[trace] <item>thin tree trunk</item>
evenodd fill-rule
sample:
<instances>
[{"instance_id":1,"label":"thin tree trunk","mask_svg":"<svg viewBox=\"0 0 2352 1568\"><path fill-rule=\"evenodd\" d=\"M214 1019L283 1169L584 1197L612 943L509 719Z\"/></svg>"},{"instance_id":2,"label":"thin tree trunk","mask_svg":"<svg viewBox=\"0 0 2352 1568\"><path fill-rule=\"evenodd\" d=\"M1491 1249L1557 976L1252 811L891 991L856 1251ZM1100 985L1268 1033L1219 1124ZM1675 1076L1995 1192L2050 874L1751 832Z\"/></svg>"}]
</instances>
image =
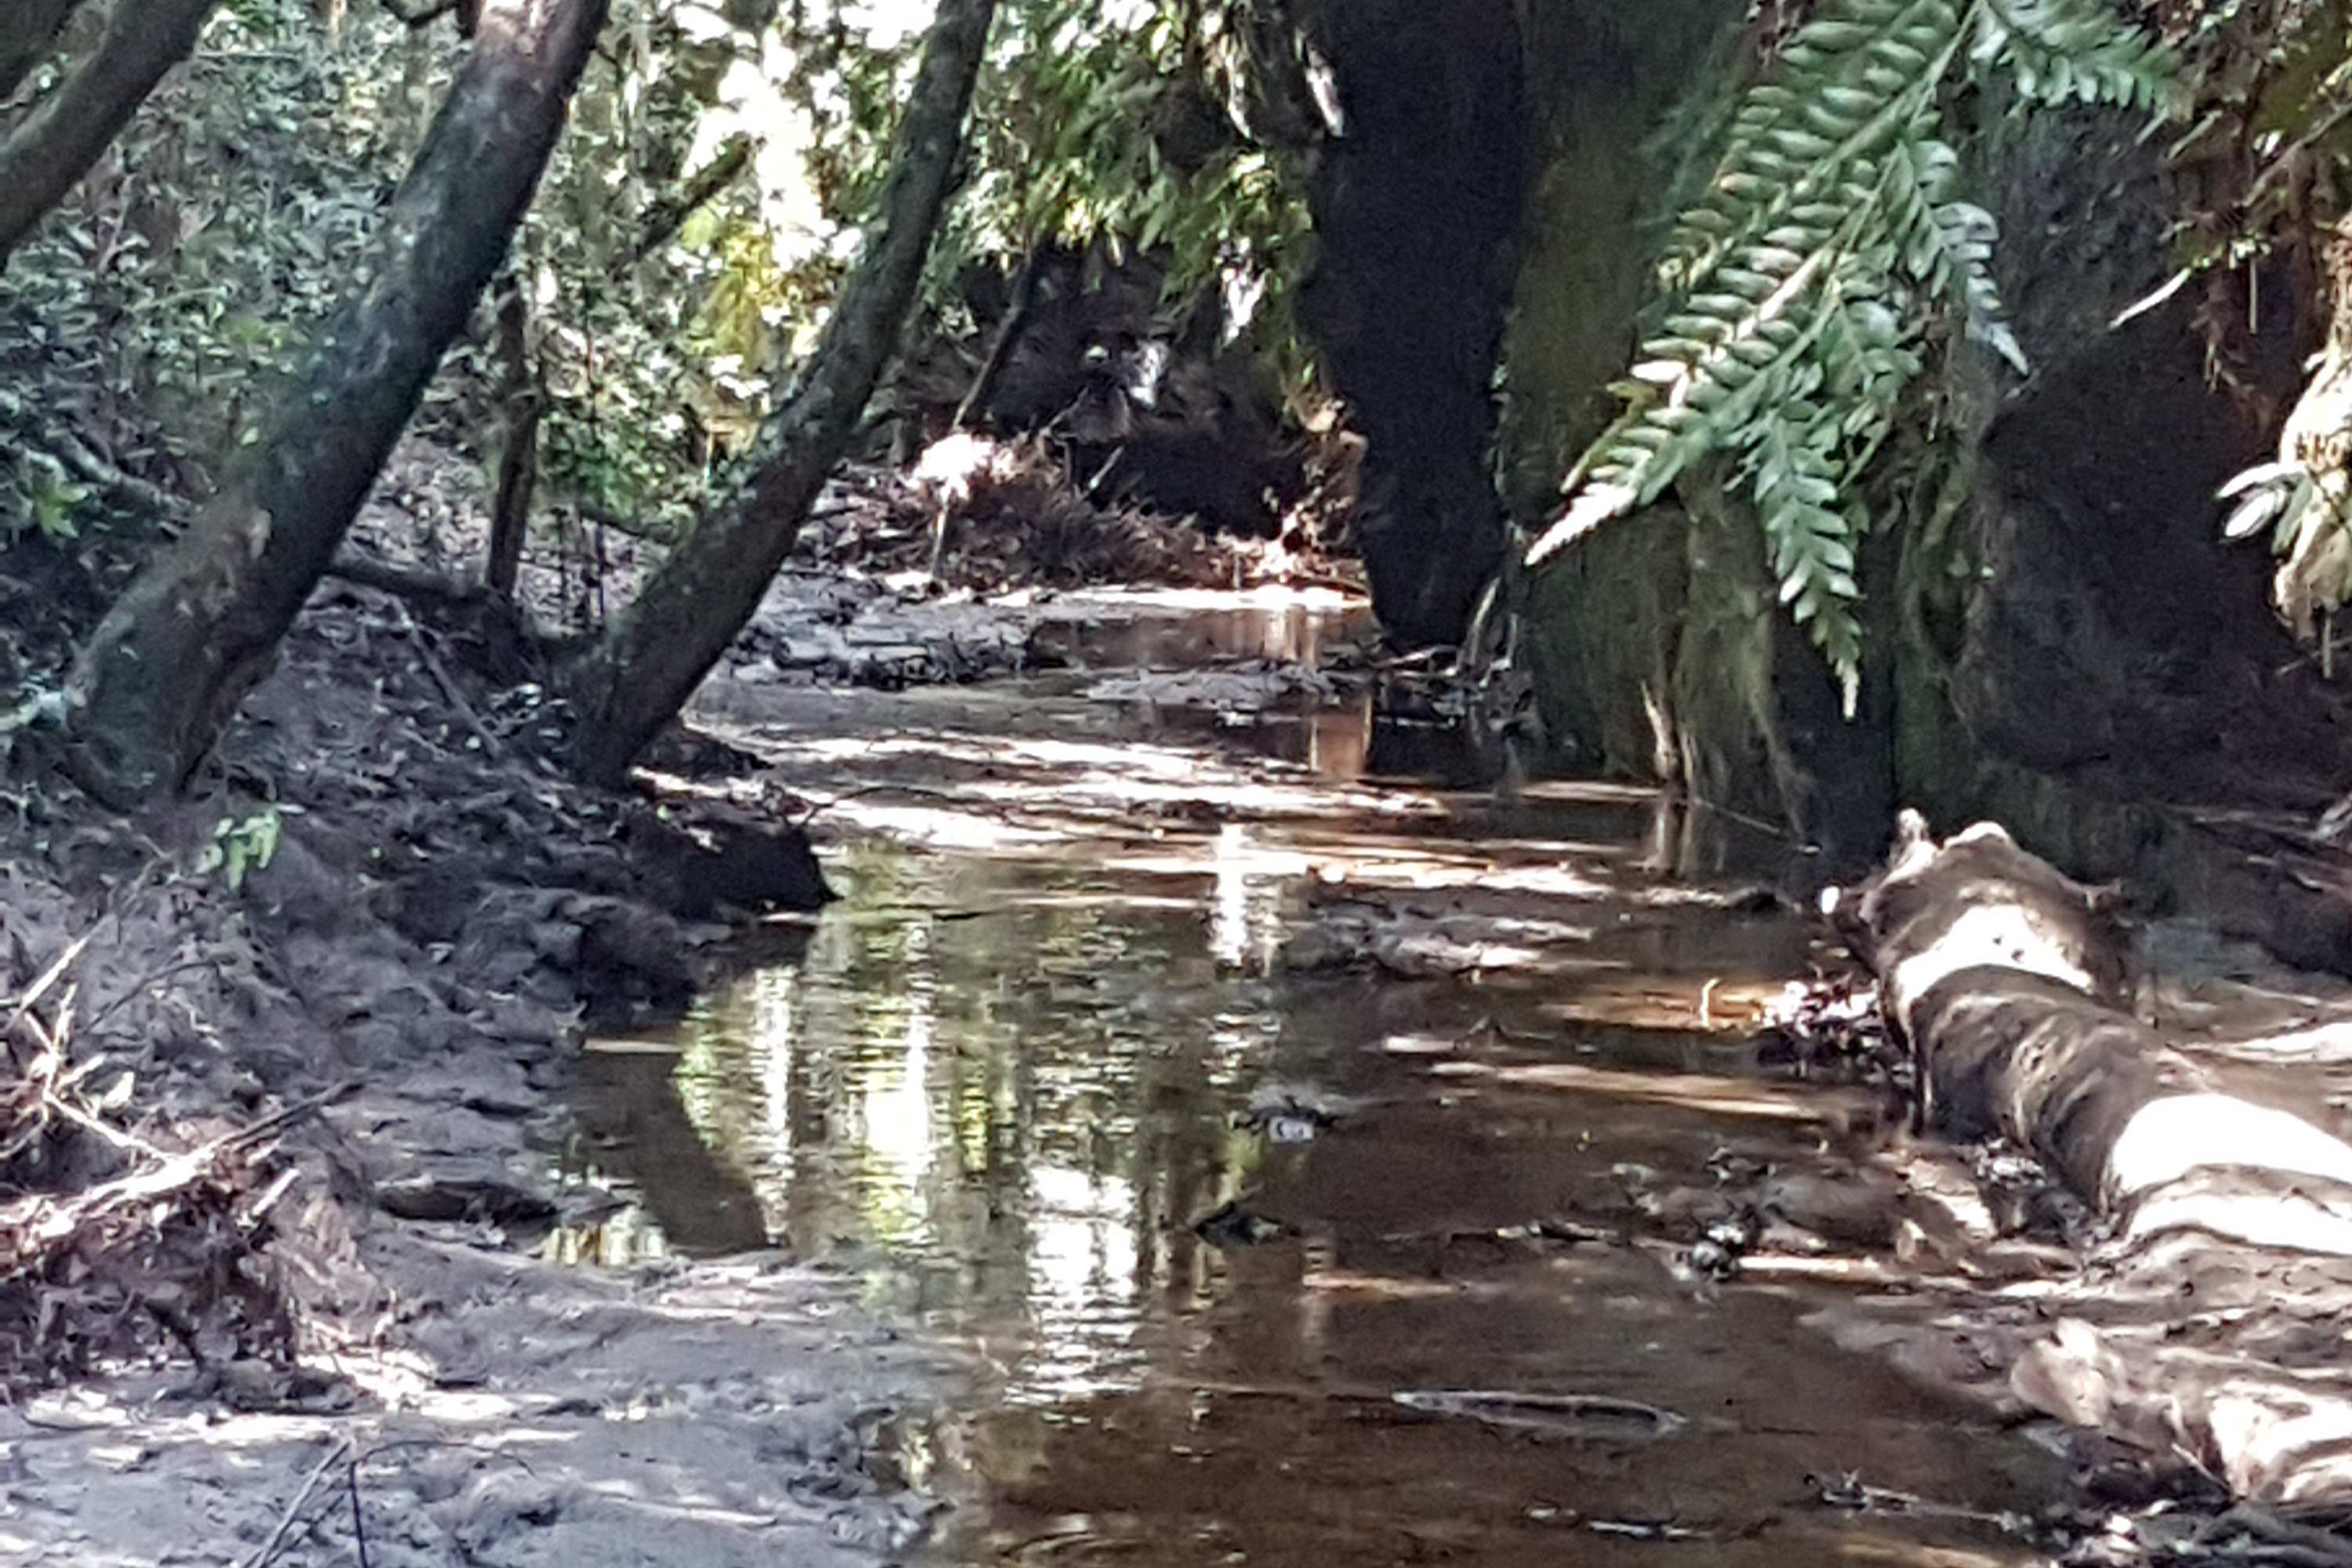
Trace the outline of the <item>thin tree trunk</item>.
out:
<instances>
[{"instance_id":1,"label":"thin tree trunk","mask_svg":"<svg viewBox=\"0 0 2352 1568\"><path fill-rule=\"evenodd\" d=\"M1012 289L1008 305L985 357L957 409L951 427L956 430L969 429L986 406L1014 342L1025 328L1034 302L1041 258L1046 243L1043 238L1032 241Z\"/></svg>"},{"instance_id":2,"label":"thin tree trunk","mask_svg":"<svg viewBox=\"0 0 2352 1568\"><path fill-rule=\"evenodd\" d=\"M642 261L672 238L691 216L731 184L750 165L754 147L749 135L740 135L730 140L684 187L653 207L646 216L639 237L629 255L632 262Z\"/></svg>"},{"instance_id":3,"label":"thin tree trunk","mask_svg":"<svg viewBox=\"0 0 2352 1568\"><path fill-rule=\"evenodd\" d=\"M641 749L670 721L749 619L790 550L814 499L845 447L895 346L953 174L963 123L995 0L940 0L866 247L810 363L766 421L749 456L741 480L709 510L654 574L573 677L579 712L578 766L593 782L617 783Z\"/></svg>"},{"instance_id":4,"label":"thin tree trunk","mask_svg":"<svg viewBox=\"0 0 2352 1568\"><path fill-rule=\"evenodd\" d=\"M0 267L42 217L71 191L170 68L190 53L216 0L116 0L99 44L72 74L0 146Z\"/></svg>"},{"instance_id":5,"label":"thin tree trunk","mask_svg":"<svg viewBox=\"0 0 2352 1568\"><path fill-rule=\"evenodd\" d=\"M0 101L5 101L16 92L32 70L54 47L65 23L82 0L13 0L14 14L6 22L5 33L0 33Z\"/></svg>"},{"instance_id":6,"label":"thin tree trunk","mask_svg":"<svg viewBox=\"0 0 2352 1568\"><path fill-rule=\"evenodd\" d=\"M77 778L108 803L128 807L185 781L243 698L266 672L279 641L326 567L442 357L501 260L563 122L567 104L606 14L606 0L499 0L485 6L476 41L372 242L372 276L350 297L319 338L314 363L193 526L136 579L103 620L78 664L68 694L68 764Z\"/></svg>"},{"instance_id":7,"label":"thin tree trunk","mask_svg":"<svg viewBox=\"0 0 2352 1568\"><path fill-rule=\"evenodd\" d=\"M484 581L490 593L503 602L513 599L539 470L539 431L544 403L541 382L530 348L528 280L519 275L499 299L498 338L503 365L501 375L502 438Z\"/></svg>"}]
</instances>

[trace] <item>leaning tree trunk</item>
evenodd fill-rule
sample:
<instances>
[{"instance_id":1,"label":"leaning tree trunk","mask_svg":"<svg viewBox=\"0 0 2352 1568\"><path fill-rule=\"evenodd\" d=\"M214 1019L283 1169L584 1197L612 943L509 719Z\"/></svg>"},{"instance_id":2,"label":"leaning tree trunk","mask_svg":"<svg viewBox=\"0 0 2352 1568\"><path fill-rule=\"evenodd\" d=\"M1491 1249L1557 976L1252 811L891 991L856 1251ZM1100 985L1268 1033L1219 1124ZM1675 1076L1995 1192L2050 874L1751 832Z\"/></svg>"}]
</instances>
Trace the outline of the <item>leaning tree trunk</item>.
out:
<instances>
[{"instance_id":1,"label":"leaning tree trunk","mask_svg":"<svg viewBox=\"0 0 2352 1568\"><path fill-rule=\"evenodd\" d=\"M606 14L606 0L496 0L484 5L474 44L373 240L373 274L323 331L313 365L186 534L133 581L82 653L68 692L68 764L77 778L108 803L126 807L181 784L206 754L236 704L266 672L278 644L326 567L449 343L457 337L501 259L563 123L567 104Z\"/></svg>"},{"instance_id":2,"label":"leaning tree trunk","mask_svg":"<svg viewBox=\"0 0 2352 1568\"><path fill-rule=\"evenodd\" d=\"M496 331L501 364L499 394L501 437L493 497L491 526L484 574L484 585L496 599L509 603L513 601L539 475L539 434L545 401L543 382L530 347L530 328L527 279L518 275L498 299Z\"/></svg>"},{"instance_id":3,"label":"leaning tree trunk","mask_svg":"<svg viewBox=\"0 0 2352 1568\"><path fill-rule=\"evenodd\" d=\"M635 599L575 673L573 689L580 713L578 763L584 777L617 783L637 753L677 712L749 620L793 543L808 509L845 448L892 353L950 184L965 117L995 0L940 0L864 252L809 363L762 426L739 483L709 510L645 584Z\"/></svg>"},{"instance_id":4,"label":"leaning tree trunk","mask_svg":"<svg viewBox=\"0 0 2352 1568\"><path fill-rule=\"evenodd\" d=\"M73 188L170 68L190 53L216 0L116 0L103 35L90 55L0 146L0 266L49 210ZM22 19L11 19L9 49L33 43L29 55L16 67L19 77L43 53L68 7L37 0Z\"/></svg>"},{"instance_id":5,"label":"leaning tree trunk","mask_svg":"<svg viewBox=\"0 0 2352 1568\"><path fill-rule=\"evenodd\" d=\"M16 0L15 12L0 39L0 103L11 97L33 69L54 47L65 23L82 0Z\"/></svg>"}]
</instances>

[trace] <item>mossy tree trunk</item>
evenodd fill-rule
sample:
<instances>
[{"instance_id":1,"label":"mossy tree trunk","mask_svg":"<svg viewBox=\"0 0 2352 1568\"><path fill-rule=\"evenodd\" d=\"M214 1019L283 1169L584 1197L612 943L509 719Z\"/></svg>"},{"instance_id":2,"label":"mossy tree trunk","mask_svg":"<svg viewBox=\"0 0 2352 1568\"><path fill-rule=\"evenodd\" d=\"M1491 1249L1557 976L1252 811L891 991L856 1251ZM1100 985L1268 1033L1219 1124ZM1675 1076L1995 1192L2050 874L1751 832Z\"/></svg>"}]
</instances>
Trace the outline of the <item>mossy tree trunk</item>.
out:
<instances>
[{"instance_id":1,"label":"mossy tree trunk","mask_svg":"<svg viewBox=\"0 0 2352 1568\"><path fill-rule=\"evenodd\" d=\"M568 102L605 16L605 0L495 0L484 5L473 46L372 243L371 275L325 327L309 375L292 387L194 524L132 582L85 647L68 690L68 769L108 803L127 808L183 783L205 757L236 705L266 672L279 641L326 567L439 362L500 262L562 125Z\"/></svg>"},{"instance_id":2,"label":"mossy tree trunk","mask_svg":"<svg viewBox=\"0 0 2352 1568\"><path fill-rule=\"evenodd\" d=\"M647 580L635 599L575 672L572 687L580 715L577 763L584 777L617 783L643 747L675 716L753 613L794 542L809 507L848 442L894 349L952 179L966 115L995 0L942 0L921 58L866 247L810 361L764 423L736 483Z\"/></svg>"},{"instance_id":3,"label":"mossy tree trunk","mask_svg":"<svg viewBox=\"0 0 2352 1568\"><path fill-rule=\"evenodd\" d=\"M189 54L217 0L116 0L100 42L74 70L0 145L0 266L47 213L77 184L170 68ZM0 57L0 80L12 69L18 80L46 51L70 8L53 0L36 0L9 22L9 38ZM0 84L0 98L14 88Z\"/></svg>"}]
</instances>

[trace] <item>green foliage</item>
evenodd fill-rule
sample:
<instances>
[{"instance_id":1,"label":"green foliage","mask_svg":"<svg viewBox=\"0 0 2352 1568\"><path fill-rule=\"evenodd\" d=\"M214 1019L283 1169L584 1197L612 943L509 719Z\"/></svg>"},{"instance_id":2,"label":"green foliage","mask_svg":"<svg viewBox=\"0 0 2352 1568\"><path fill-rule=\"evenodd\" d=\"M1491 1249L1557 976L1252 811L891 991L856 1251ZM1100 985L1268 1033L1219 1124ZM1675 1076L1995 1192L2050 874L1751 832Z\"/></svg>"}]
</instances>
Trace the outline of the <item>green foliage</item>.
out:
<instances>
[{"instance_id":1,"label":"green foliage","mask_svg":"<svg viewBox=\"0 0 2352 1568\"><path fill-rule=\"evenodd\" d=\"M2168 56L2097 0L1828 0L1781 55L1777 73L1746 90L1704 195L1680 215L1658 268L1664 308L1621 390L1628 406L1570 471L1565 510L1527 553L1534 566L1603 522L1648 504L1703 458L1736 453L1738 477L1758 506L1783 601L1826 656L1853 703L1862 653L1854 552L1869 521L1854 499L1856 481L1888 435L1932 334L1949 322L2023 373L2025 355L2003 318L1990 264L1997 226L1990 214L1957 197L1957 153L1939 137L1950 89L1962 73L2004 72L2028 100L2114 103L2157 110L2169 90Z\"/></svg>"},{"instance_id":2,"label":"green foliage","mask_svg":"<svg viewBox=\"0 0 2352 1568\"><path fill-rule=\"evenodd\" d=\"M1259 300L1260 339L1293 381L1307 366L1290 308L1309 260L1309 225L1299 181L1286 153L1250 138L1231 116L1248 5L1243 1L1166 7L1083 0L1016 0L1003 9L973 119L973 173L938 253L948 258L994 256L1013 266L1034 242L1100 243L1114 256L1130 245L1163 262L1171 301L1223 281Z\"/></svg>"},{"instance_id":3,"label":"green foliage","mask_svg":"<svg viewBox=\"0 0 2352 1568\"><path fill-rule=\"evenodd\" d=\"M696 515L716 466L747 441L793 358L815 341L870 215L929 9L842 0L716 6L695 0L614 0L612 19L516 247L509 279L530 305L520 367L488 307L426 395L417 430L488 460L499 403L519 372L541 393L541 496L669 533ZM194 58L152 100L92 176L13 259L0 293L0 379L135 478L200 494L237 448L257 439L270 396L300 365L320 324L358 281L352 270L465 47L447 20L412 31L373 5L354 5L331 33L307 0L239 0L217 12ZM1009 271L1039 238L1143 247L1167 260L1171 295L1213 279L1264 289L1262 335L1302 361L1286 308L1307 259L1305 209L1284 156L1239 134L1226 108L1232 28L1248 0L1165 8L1134 0L1005 0L973 124L967 174L929 280L935 316L953 314L957 265L993 260ZM0 518L61 536L95 520L104 495L32 458L0 457ZM750 148L740 174L672 205L735 146Z\"/></svg>"},{"instance_id":4,"label":"green foliage","mask_svg":"<svg viewBox=\"0 0 2352 1568\"><path fill-rule=\"evenodd\" d=\"M90 495L88 488L72 481L61 462L47 453L26 449L16 454L10 482L17 505L11 510L19 528L30 528L52 542L71 541L79 535L75 514Z\"/></svg>"},{"instance_id":5,"label":"green foliage","mask_svg":"<svg viewBox=\"0 0 2352 1568\"><path fill-rule=\"evenodd\" d=\"M435 63L417 56L414 73L378 66L404 49L421 51L395 24L354 11L343 45L331 47L301 0L250 0L216 14L194 60L152 97L78 191L13 258L0 294L0 374L41 389L27 395L52 422L79 429L101 449L137 454L137 466L190 485L252 434L262 401L278 379L294 372L311 331L349 284L347 259L362 243L422 124ZM20 464L14 489L33 498L30 518L53 534L93 516L97 499L29 487Z\"/></svg>"},{"instance_id":6,"label":"green foliage","mask_svg":"<svg viewBox=\"0 0 2352 1568\"><path fill-rule=\"evenodd\" d=\"M266 868L274 857L283 829L280 808L266 807L241 817L224 817L216 823L209 839L197 853L194 868L200 876L219 872L232 891L240 890L247 877L254 870Z\"/></svg>"}]
</instances>

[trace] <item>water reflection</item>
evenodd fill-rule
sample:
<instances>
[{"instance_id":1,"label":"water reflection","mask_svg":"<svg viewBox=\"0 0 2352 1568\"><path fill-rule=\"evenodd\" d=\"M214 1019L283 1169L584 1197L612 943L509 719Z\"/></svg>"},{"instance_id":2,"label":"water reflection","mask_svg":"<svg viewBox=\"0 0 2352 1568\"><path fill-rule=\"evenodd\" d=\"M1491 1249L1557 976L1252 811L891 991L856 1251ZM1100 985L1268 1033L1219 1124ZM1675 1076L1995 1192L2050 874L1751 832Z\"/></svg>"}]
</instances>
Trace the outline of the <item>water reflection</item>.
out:
<instances>
[{"instance_id":1,"label":"water reflection","mask_svg":"<svg viewBox=\"0 0 2352 1568\"><path fill-rule=\"evenodd\" d=\"M636 1195L635 1208L556 1245L604 1260L769 1246L849 1268L876 1300L971 1349L972 1382L933 1418L907 1425L898 1461L956 1497L937 1561L1091 1563L1649 1562L1662 1547L1599 1524L1671 1521L1706 1563L2023 1561L2030 1554L1946 1524L1844 1521L1791 1510L1805 1476L1867 1464L1874 1482L2002 1506L2031 1494L2038 1459L1798 1327L1805 1300L1753 1290L1696 1298L1639 1245L1542 1240L1529 1222L1562 1217L1631 1240L1624 1170L1704 1187L1719 1156L1804 1170L1832 1142L1827 1090L1762 1081L1694 1023L1701 998L1772 984L1804 960L1797 927L1731 915L1643 882L1643 854L1685 837L1640 791L1546 784L1507 805L1423 779L1412 795L1362 784L1379 734L1360 725L1354 749L1272 721L1320 773L1249 755L1288 747L1218 724L1150 722L1150 743L1013 733L1036 710L963 699L954 723L808 734L794 764L833 791L883 778L925 782L923 847L879 836L854 841L829 866L848 898L819 921L804 950L709 998L677 1031L590 1055L571 1171ZM1287 972L1278 950L1330 874L1444 910L1477 901L1551 964L1537 979L1414 979ZM1450 1388L1636 1401L1690 1417L1665 1435L1501 1426L1393 1396ZM1296 1091L1339 1110L1303 1131L1264 1108Z\"/></svg>"}]
</instances>

